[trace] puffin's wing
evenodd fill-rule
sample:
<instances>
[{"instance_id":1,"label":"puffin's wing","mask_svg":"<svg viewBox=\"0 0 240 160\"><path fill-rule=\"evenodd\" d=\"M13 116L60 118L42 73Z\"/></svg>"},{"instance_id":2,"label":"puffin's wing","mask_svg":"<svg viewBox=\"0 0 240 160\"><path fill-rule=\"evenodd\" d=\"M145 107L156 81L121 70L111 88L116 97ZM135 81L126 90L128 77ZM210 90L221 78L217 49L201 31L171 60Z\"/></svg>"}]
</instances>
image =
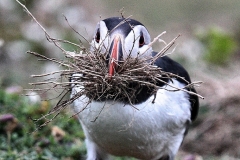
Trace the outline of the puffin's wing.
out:
<instances>
[{"instance_id":1,"label":"puffin's wing","mask_svg":"<svg viewBox=\"0 0 240 160\"><path fill-rule=\"evenodd\" d=\"M192 82L191 81L191 80L188 73L183 67L183 66L178 63L167 56L166 56L158 58L155 62L155 65L161 68L163 71L172 73L184 78L187 81L185 81L180 78L176 78L178 81L186 85L187 85ZM189 100L191 103L191 120L193 121L197 118L199 107L199 101L198 96L190 94L189 96ZM196 91L194 87L188 87L187 90L191 91L195 93L196 93ZM153 52L153 56L155 56L157 53L158 52Z\"/></svg>"}]
</instances>

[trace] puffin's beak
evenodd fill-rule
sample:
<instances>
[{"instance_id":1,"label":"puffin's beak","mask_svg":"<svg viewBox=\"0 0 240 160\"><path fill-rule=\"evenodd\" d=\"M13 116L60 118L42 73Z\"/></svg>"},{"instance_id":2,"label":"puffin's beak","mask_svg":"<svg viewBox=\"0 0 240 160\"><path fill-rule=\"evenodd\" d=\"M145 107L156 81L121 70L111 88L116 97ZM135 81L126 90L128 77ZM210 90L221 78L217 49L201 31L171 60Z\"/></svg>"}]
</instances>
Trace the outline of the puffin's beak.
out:
<instances>
[{"instance_id":1,"label":"puffin's beak","mask_svg":"<svg viewBox=\"0 0 240 160\"><path fill-rule=\"evenodd\" d=\"M120 61L120 57L122 56L122 48L121 39L119 35L116 35L113 41L112 40L112 44L111 44L109 52L110 52L109 67L109 78L110 78L115 74L113 73L117 70L119 59Z\"/></svg>"}]
</instances>

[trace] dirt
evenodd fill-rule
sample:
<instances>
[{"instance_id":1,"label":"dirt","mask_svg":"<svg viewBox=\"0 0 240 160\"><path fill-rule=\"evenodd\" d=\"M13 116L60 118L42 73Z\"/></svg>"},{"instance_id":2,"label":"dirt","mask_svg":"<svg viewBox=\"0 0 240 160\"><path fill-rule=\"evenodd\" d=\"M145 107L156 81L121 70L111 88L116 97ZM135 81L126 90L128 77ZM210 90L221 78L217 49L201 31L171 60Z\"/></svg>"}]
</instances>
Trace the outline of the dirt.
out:
<instances>
[{"instance_id":1,"label":"dirt","mask_svg":"<svg viewBox=\"0 0 240 160\"><path fill-rule=\"evenodd\" d=\"M202 155L229 155L240 159L240 115L239 117L240 109L240 76L229 76L235 74L232 72L239 72L236 70L227 72L225 71L221 71L225 77L219 78L202 73L200 75L202 81L203 79L204 84L196 90L202 95L205 96L205 100L202 100L201 103L200 112L197 120L193 123L193 127L191 128L183 144L182 149L189 152L196 153ZM226 72L226 74L223 73Z\"/></svg>"}]
</instances>

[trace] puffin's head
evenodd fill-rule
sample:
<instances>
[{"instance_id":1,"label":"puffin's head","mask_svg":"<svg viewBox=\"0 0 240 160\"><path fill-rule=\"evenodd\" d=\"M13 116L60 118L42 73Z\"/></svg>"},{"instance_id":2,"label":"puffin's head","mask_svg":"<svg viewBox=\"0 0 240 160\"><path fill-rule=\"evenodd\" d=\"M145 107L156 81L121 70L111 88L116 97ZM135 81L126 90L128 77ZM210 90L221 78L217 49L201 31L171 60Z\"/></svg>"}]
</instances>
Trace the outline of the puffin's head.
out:
<instances>
[{"instance_id":1,"label":"puffin's head","mask_svg":"<svg viewBox=\"0 0 240 160\"><path fill-rule=\"evenodd\" d=\"M113 76L115 71L118 67L118 62L125 61L128 57L135 58L146 58L152 56L152 48L148 45L151 41L150 35L144 25L136 20L117 17L111 17L101 21L97 24L95 32L94 37L91 43L91 51L96 50L103 54L107 54L106 55L108 59L109 73L109 77Z\"/></svg>"}]
</instances>

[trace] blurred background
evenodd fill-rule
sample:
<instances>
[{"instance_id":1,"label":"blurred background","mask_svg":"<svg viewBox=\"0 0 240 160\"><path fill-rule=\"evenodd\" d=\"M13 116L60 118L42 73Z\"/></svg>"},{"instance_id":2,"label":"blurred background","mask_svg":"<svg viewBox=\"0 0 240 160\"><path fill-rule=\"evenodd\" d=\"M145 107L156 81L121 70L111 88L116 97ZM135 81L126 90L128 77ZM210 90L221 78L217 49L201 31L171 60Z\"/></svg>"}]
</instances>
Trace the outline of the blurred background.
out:
<instances>
[{"instance_id":1,"label":"blurred background","mask_svg":"<svg viewBox=\"0 0 240 160\"><path fill-rule=\"evenodd\" d=\"M91 41L97 22L103 19L114 16L121 16L122 8L125 17L132 15L132 18L141 22L149 29L152 39L164 31L168 32L161 38L168 42L181 33L181 36L177 41L177 47L171 57L187 68L193 81L203 81L202 85L195 89L206 99L200 101L200 111L198 119L194 123L182 146L178 156L178 160L221 159L240 159L240 93L240 60L240 0L227 1L223 0L209 0L195 1L181 0L147 1L141 0L135 1L129 0L121 1L101 0L97 1L65 0L27 0L21 1L44 27L51 36L55 38L68 40L77 43L81 40L88 47L88 43L71 29L64 18L66 16L70 25L87 39ZM33 51L53 58L64 59L62 52L52 44L47 41L44 33L16 1L12 0L0 0L0 7L0 158L7 159L82 159L86 151L83 141L84 136L76 119L69 117L69 112L60 116L50 124L39 131L29 134L35 129L34 122L28 117L39 117L52 107L50 101L40 101L40 95L25 98L23 89L30 88L29 82L37 81L30 75L44 73L59 70L58 65L48 62L39 62L36 57L26 53L26 51ZM77 51L76 48L63 44L63 48L69 51ZM157 43L153 46L156 51L160 50L162 45Z\"/></svg>"}]
</instances>

